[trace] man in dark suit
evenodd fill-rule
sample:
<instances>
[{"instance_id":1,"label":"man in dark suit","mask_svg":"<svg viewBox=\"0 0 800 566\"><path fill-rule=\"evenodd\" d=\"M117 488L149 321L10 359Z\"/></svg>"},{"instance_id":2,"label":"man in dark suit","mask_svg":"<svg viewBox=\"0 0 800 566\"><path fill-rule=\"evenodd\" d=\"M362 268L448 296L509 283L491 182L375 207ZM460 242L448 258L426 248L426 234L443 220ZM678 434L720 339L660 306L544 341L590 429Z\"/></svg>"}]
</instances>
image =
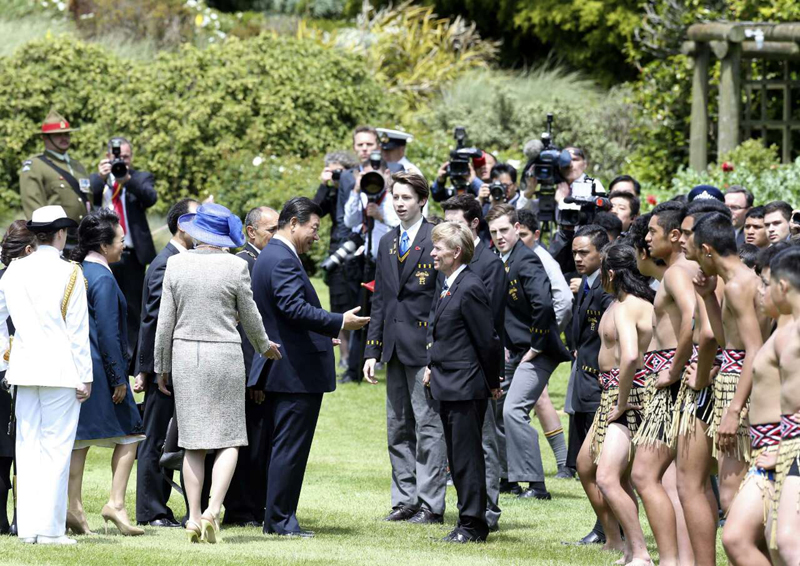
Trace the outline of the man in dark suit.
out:
<instances>
[{"instance_id":1,"label":"man in dark suit","mask_svg":"<svg viewBox=\"0 0 800 566\"><path fill-rule=\"evenodd\" d=\"M498 405L498 434L501 457L505 455L505 479L512 485L519 482L528 482L530 487L519 494L519 498L552 499L546 488L537 431L530 424L530 413L558 364L570 358L561 340L554 309L550 283L542 263L538 256L521 241L518 234L519 224L515 208L507 204L495 204L486 216L493 241L506 265L508 284L506 299L505 334L505 347L508 352L503 389L507 392Z\"/></svg>"},{"instance_id":2,"label":"man in dark suit","mask_svg":"<svg viewBox=\"0 0 800 566\"><path fill-rule=\"evenodd\" d=\"M264 438L267 406L264 402L265 394L263 390L249 389L245 403L245 409L248 446L240 447L236 468L224 501L225 515L222 523L240 526L262 526L264 517L264 504L266 497L266 477L267 447ZM277 231L278 223L278 213L270 207L255 207L246 214L244 226L247 238L247 242L242 250L235 254L247 262L251 278L256 261L260 253ZM240 323L238 329L241 336L246 375L248 377L255 352Z\"/></svg>"},{"instance_id":3,"label":"man in dark suit","mask_svg":"<svg viewBox=\"0 0 800 566\"><path fill-rule=\"evenodd\" d=\"M108 153L98 166L98 172L90 175L90 184L94 206L110 208L115 211L120 218L120 224L124 231L124 247L121 260L110 266L116 280L126 299L127 306L128 352L133 367L140 321L141 304L146 267L157 256L145 211L157 202L153 175L148 172L135 170L132 166L132 147L129 141L120 137L109 140ZM120 148L120 158L126 163L127 173L123 178L116 179L111 172L111 162L115 158L111 150L112 144Z\"/></svg>"},{"instance_id":4,"label":"man in dark suit","mask_svg":"<svg viewBox=\"0 0 800 566\"><path fill-rule=\"evenodd\" d=\"M577 470L577 457L594 419L601 397L602 389L598 381L599 374L598 355L601 343L598 331L600 319L614 298L603 290L600 279L601 251L609 241L606 231L598 225L588 225L578 228L572 243L573 256L577 270L582 276L574 304L569 343L575 354L565 405L570 416L567 466L573 470ZM587 536L580 540L579 544L605 543L605 536L601 523L597 520L594 528Z\"/></svg>"},{"instance_id":5,"label":"man in dark suit","mask_svg":"<svg viewBox=\"0 0 800 566\"><path fill-rule=\"evenodd\" d=\"M489 397L499 397L503 350L497 331L483 322L494 316L489 301L489 294L480 278L475 275L468 264L472 258L474 247L474 235L463 223L447 222L435 227L432 233L434 268L445 277L430 323L428 348L429 362L423 382L430 387L432 398L438 401L452 477L458 496L459 521L456 528L443 540L460 543L485 540L490 530L486 520L487 510L486 477L482 436L483 423Z\"/></svg>"},{"instance_id":6,"label":"man in dark suit","mask_svg":"<svg viewBox=\"0 0 800 566\"><path fill-rule=\"evenodd\" d=\"M323 310L298 255L306 253L318 238L321 208L307 197L295 197L287 202L280 213L277 233L259 256L253 271L254 296L268 335L281 346L282 359L274 363L261 356L255 357L248 378L248 387L266 392L266 427L265 440L268 444L265 510L263 532L283 535L307 537L314 534L300 528L296 515L305 470L324 393L335 390L335 371L332 339L337 337L341 329L356 330L367 324L370 318L357 316L358 307L339 315Z\"/></svg>"},{"instance_id":7,"label":"man in dark suit","mask_svg":"<svg viewBox=\"0 0 800 566\"><path fill-rule=\"evenodd\" d=\"M173 236L171 240L155 258L147 271L141 300L142 306L134 391L138 392L145 391L143 422L146 438L139 444L138 453L136 503L136 518L139 524L168 527L181 526L175 520L172 510L167 506L171 489L170 483L163 476L159 463L162 446L166 437L168 424L174 413L174 397L161 394L156 383L153 354L155 346L155 338L162 291L163 280L168 258L192 247L192 238L178 227L178 219L183 214L195 212L199 203L192 199L184 199L172 206L168 213L168 227Z\"/></svg>"},{"instance_id":8,"label":"man in dark suit","mask_svg":"<svg viewBox=\"0 0 800 566\"><path fill-rule=\"evenodd\" d=\"M469 193L452 197L441 204L446 221L459 222L468 228L473 237L474 253L469 264L470 270L481 279L487 291L495 329L502 349L504 342L504 330L507 281L503 262L479 237L478 231L482 217L481 205L475 196ZM489 398L483 424L482 439L486 473L486 485L487 497L486 520L490 530L496 530L501 512L499 505L501 467L496 423L497 401ZM440 272L437 277L437 293L438 297L445 280L444 275ZM498 359L499 367L499 375L503 376L503 357ZM436 300L432 309L436 308Z\"/></svg>"},{"instance_id":9,"label":"man in dark suit","mask_svg":"<svg viewBox=\"0 0 800 566\"><path fill-rule=\"evenodd\" d=\"M378 357L387 365L387 430L390 460L392 467L392 510L385 520L396 521L405 520L420 524L442 523L445 506L446 478L446 451L441 420L435 406L426 396L422 381L427 360L426 344L428 323L435 292L436 276L430 256L432 225L423 218L422 211L429 194L428 183L420 174L396 172L393 176L392 196L394 209L402 224L386 233L380 241L376 262L375 288L372 305L373 324L368 328L363 378L371 384L377 383L374 374Z\"/></svg>"},{"instance_id":10,"label":"man in dark suit","mask_svg":"<svg viewBox=\"0 0 800 566\"><path fill-rule=\"evenodd\" d=\"M754 195L748 190L738 184L727 189L724 194L724 202L731 212L733 225L735 230L736 242L737 248L741 248L745 241L744 225L747 214L752 208L754 204Z\"/></svg>"}]
</instances>

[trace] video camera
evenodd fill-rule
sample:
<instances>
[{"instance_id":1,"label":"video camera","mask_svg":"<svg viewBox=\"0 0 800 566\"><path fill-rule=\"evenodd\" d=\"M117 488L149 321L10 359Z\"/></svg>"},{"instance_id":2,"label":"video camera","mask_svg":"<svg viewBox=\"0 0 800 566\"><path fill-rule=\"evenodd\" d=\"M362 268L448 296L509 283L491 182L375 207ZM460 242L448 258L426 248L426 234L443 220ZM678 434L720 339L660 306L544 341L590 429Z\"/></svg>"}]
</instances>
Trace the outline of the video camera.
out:
<instances>
[{"instance_id":1,"label":"video camera","mask_svg":"<svg viewBox=\"0 0 800 566\"><path fill-rule=\"evenodd\" d=\"M560 172L562 168L568 167L571 163L571 156L569 152L554 145L552 141L552 132L553 114L549 113L547 117L547 130L541 134L541 141L535 142L533 151L535 155L533 165L526 173L526 178L535 178L537 182L537 190L535 194L538 200L539 218L541 222L552 222L555 218L556 202L555 198L556 186L560 183L565 181Z\"/></svg>"},{"instance_id":2,"label":"video camera","mask_svg":"<svg viewBox=\"0 0 800 566\"><path fill-rule=\"evenodd\" d=\"M596 214L600 211L611 211L611 201L603 193L598 194L596 190L596 184L594 179L586 177L584 181L574 182L571 189L571 196L565 198L559 209L559 225L563 228L572 228L593 223Z\"/></svg>"},{"instance_id":3,"label":"video camera","mask_svg":"<svg viewBox=\"0 0 800 566\"><path fill-rule=\"evenodd\" d=\"M349 237L336 251L327 258L321 262L320 267L326 271L331 271L354 257L356 251L364 244L364 240L361 234L353 233Z\"/></svg>"},{"instance_id":4,"label":"video camera","mask_svg":"<svg viewBox=\"0 0 800 566\"><path fill-rule=\"evenodd\" d=\"M447 166L446 175L451 181L453 189L450 191L451 195L461 193L465 191L469 183L470 171L470 160L484 158L484 152L474 147L465 147L467 138L466 130L463 126L459 126L454 129L454 138L456 141L456 148L450 151L450 156L449 165Z\"/></svg>"},{"instance_id":5,"label":"video camera","mask_svg":"<svg viewBox=\"0 0 800 566\"><path fill-rule=\"evenodd\" d=\"M110 153L114 156L111 162L111 172L115 179L124 179L128 173L128 168L126 163L121 157L121 152L122 140L115 138L109 142Z\"/></svg>"},{"instance_id":6,"label":"video camera","mask_svg":"<svg viewBox=\"0 0 800 566\"><path fill-rule=\"evenodd\" d=\"M362 176L359 184L360 188L367 196L369 203L377 203L382 200L386 187L385 179L381 171L383 164L381 153L380 151L373 151L370 155L369 161L373 170L366 173Z\"/></svg>"}]
</instances>

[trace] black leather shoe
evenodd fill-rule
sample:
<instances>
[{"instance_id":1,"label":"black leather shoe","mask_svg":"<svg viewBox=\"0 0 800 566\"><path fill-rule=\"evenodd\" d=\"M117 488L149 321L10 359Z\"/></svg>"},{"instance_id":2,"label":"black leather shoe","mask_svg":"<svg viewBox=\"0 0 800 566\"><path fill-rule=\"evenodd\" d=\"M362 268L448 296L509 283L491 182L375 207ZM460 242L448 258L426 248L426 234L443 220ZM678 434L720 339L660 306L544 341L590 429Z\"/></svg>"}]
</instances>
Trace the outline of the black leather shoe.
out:
<instances>
[{"instance_id":1,"label":"black leather shoe","mask_svg":"<svg viewBox=\"0 0 800 566\"><path fill-rule=\"evenodd\" d=\"M537 490L534 488L529 488L520 493L517 497L520 499L528 499L547 500L551 500L552 498L551 494L547 491Z\"/></svg>"},{"instance_id":2,"label":"black leather shoe","mask_svg":"<svg viewBox=\"0 0 800 566\"><path fill-rule=\"evenodd\" d=\"M341 376L338 380L338 384L355 383L361 383L359 377L352 372L348 371L341 375Z\"/></svg>"},{"instance_id":3,"label":"black leather shoe","mask_svg":"<svg viewBox=\"0 0 800 566\"><path fill-rule=\"evenodd\" d=\"M515 482L510 482L507 480L500 480L499 493L503 494L507 494L520 495L523 490L519 483Z\"/></svg>"},{"instance_id":4,"label":"black leather shoe","mask_svg":"<svg viewBox=\"0 0 800 566\"><path fill-rule=\"evenodd\" d=\"M299 531L294 531L286 533L282 533L283 536L293 537L300 538L312 538L316 535L313 531L303 530L297 530Z\"/></svg>"},{"instance_id":5,"label":"black leather shoe","mask_svg":"<svg viewBox=\"0 0 800 566\"><path fill-rule=\"evenodd\" d=\"M416 515L418 511L416 508L403 506L402 505L391 510L390 514L383 520L388 521L406 521Z\"/></svg>"},{"instance_id":6,"label":"black leather shoe","mask_svg":"<svg viewBox=\"0 0 800 566\"><path fill-rule=\"evenodd\" d=\"M467 535L462 531L457 528L454 530L441 540L444 542L462 544L473 542L485 542L485 541L476 537L471 537Z\"/></svg>"},{"instance_id":7,"label":"black leather shoe","mask_svg":"<svg viewBox=\"0 0 800 566\"><path fill-rule=\"evenodd\" d=\"M576 475L576 471L566 466L560 466L556 475L555 476L556 479L573 479Z\"/></svg>"},{"instance_id":8,"label":"black leather shoe","mask_svg":"<svg viewBox=\"0 0 800 566\"><path fill-rule=\"evenodd\" d=\"M605 535L601 534L594 530L593 530L581 539L577 541L571 542L564 542L561 544L572 546L581 546L594 544L598 544L602 545L606 543L606 539Z\"/></svg>"},{"instance_id":9,"label":"black leather shoe","mask_svg":"<svg viewBox=\"0 0 800 566\"><path fill-rule=\"evenodd\" d=\"M425 508L421 508L415 515L410 518L407 522L417 524L443 524L443 516L436 514L429 510Z\"/></svg>"},{"instance_id":10,"label":"black leather shoe","mask_svg":"<svg viewBox=\"0 0 800 566\"><path fill-rule=\"evenodd\" d=\"M494 523L496 524L490 525L488 527L490 532L496 532L500 530L499 527L499 523Z\"/></svg>"},{"instance_id":11,"label":"black leather shoe","mask_svg":"<svg viewBox=\"0 0 800 566\"><path fill-rule=\"evenodd\" d=\"M181 524L169 518L161 518L144 523L140 522L137 524L142 525L148 525L152 527L157 527L176 528L181 526Z\"/></svg>"}]
</instances>

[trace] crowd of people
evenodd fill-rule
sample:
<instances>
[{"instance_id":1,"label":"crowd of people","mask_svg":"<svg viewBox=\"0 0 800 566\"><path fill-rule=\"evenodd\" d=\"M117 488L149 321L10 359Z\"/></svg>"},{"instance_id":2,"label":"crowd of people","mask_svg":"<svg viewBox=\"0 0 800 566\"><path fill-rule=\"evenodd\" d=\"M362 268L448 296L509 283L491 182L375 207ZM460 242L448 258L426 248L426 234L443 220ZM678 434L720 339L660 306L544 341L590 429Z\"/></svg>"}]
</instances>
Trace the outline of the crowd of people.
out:
<instances>
[{"instance_id":1,"label":"crowd of people","mask_svg":"<svg viewBox=\"0 0 800 566\"><path fill-rule=\"evenodd\" d=\"M606 190L586 174L587 152L571 146L554 195L559 204L547 247L542 244L541 201L530 158L518 180L517 168L484 151L471 159L469 179L448 189L446 162L432 186L403 153L410 135L362 126L353 133L353 151L328 153L315 197L291 197L279 211L257 206L242 221L221 204L184 199L172 205L166 221L172 240L156 255L143 211L156 201L152 175L132 169L131 142L115 137L93 176L68 158L70 124L54 113L42 125L45 152L24 162L21 179L27 221L14 221L3 238L0 278L0 335L9 394L0 398L0 419L11 419L10 438L0 434L0 528L30 543L74 544L66 532L89 533L80 490L88 448L112 447L112 490L100 515L126 535L143 535L142 527L184 527L190 542L217 542L222 524L254 526L278 535L312 537L297 521L298 500L323 395L336 387L334 345L341 346L342 382L378 383L376 370L385 367L387 438L391 475L389 521L442 524L449 481L458 493L458 521L445 542L481 542L501 527L500 494L550 501L534 415L538 418L558 467L553 480L580 480L597 521L585 537L565 544L597 544L623 555L618 563L639 566L652 563L640 522L639 500L654 534L660 565L715 565L717 529L731 564L794 564L800 560L800 545L794 535L800 523L800 400L792 370L800 343L794 318L800 306L800 249L793 238L800 230L792 205L778 200L758 207L747 188L699 186L642 214L637 180L619 175ZM301 258L310 250L326 215L332 224L329 258L323 262L332 311L324 311ZM565 405L570 427L566 434L547 390L552 373L563 363L571 366ZM578 223L567 213L575 183L588 184L609 204L584 205ZM188 515L179 522L167 504L178 467ZM15 521L4 518L13 457L19 487ZM136 522L125 511L125 488L137 457ZM443 219L429 213L429 198L441 204ZM132 392L146 392L141 414ZM165 463L177 451L180 466Z\"/></svg>"}]
</instances>

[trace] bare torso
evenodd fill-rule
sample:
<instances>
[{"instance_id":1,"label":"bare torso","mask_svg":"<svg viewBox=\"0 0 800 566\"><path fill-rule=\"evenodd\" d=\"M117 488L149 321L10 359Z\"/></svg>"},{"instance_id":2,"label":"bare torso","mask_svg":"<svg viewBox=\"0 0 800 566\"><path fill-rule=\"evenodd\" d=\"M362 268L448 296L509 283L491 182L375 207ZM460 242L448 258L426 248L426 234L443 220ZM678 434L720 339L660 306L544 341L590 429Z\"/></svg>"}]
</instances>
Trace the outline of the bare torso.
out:
<instances>
[{"instance_id":1,"label":"bare torso","mask_svg":"<svg viewBox=\"0 0 800 566\"><path fill-rule=\"evenodd\" d=\"M754 358L753 373L753 383L750 400L749 419L751 424L760 424L775 423L780 421L781 409L780 393L781 389L781 378L779 366L780 354L787 341L793 325L790 320L788 324L783 324L767 340Z\"/></svg>"},{"instance_id":2,"label":"bare torso","mask_svg":"<svg viewBox=\"0 0 800 566\"><path fill-rule=\"evenodd\" d=\"M793 414L800 411L800 324L796 320L786 326L786 337L779 352L781 389L780 399L781 409L781 414Z\"/></svg>"}]
</instances>

